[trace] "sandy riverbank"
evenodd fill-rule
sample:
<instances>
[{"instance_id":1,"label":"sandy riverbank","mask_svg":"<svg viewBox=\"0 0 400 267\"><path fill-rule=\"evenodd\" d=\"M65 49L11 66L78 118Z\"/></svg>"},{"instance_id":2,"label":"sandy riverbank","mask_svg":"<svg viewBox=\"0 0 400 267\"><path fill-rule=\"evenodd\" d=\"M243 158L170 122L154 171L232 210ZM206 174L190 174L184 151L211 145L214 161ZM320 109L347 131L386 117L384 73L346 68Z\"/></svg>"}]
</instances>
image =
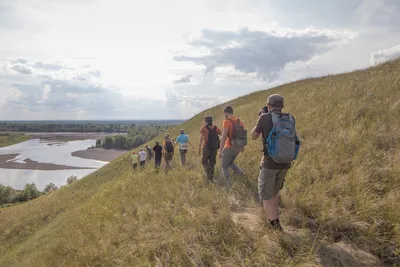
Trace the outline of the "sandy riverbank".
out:
<instances>
[{"instance_id":1,"label":"sandy riverbank","mask_svg":"<svg viewBox=\"0 0 400 267\"><path fill-rule=\"evenodd\" d=\"M21 163L10 161L8 160L11 160L15 158L19 154L9 154L5 155L0 155L0 168L9 169L14 169L35 170L58 170L79 169L94 169L92 168L77 167L62 165L47 163L42 163L35 161L29 159L29 158L24 160L25 163Z\"/></svg>"},{"instance_id":2,"label":"sandy riverbank","mask_svg":"<svg viewBox=\"0 0 400 267\"><path fill-rule=\"evenodd\" d=\"M120 150L108 149L108 150L100 148L94 148L90 149L82 150L71 153L72 156L88 159L109 162L117 158L127 152L126 150Z\"/></svg>"}]
</instances>

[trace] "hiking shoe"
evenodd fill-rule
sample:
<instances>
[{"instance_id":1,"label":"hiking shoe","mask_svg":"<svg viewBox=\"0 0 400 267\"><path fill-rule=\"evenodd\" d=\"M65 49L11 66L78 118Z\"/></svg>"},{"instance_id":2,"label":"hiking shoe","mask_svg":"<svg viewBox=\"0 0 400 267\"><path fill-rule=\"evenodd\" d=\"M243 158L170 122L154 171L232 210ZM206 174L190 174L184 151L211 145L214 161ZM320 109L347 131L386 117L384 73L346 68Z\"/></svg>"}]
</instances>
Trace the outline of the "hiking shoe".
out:
<instances>
[{"instance_id":1,"label":"hiking shoe","mask_svg":"<svg viewBox=\"0 0 400 267\"><path fill-rule=\"evenodd\" d=\"M276 220L269 220L271 227L274 230L283 231L283 229L280 223L279 219L274 219Z\"/></svg>"}]
</instances>

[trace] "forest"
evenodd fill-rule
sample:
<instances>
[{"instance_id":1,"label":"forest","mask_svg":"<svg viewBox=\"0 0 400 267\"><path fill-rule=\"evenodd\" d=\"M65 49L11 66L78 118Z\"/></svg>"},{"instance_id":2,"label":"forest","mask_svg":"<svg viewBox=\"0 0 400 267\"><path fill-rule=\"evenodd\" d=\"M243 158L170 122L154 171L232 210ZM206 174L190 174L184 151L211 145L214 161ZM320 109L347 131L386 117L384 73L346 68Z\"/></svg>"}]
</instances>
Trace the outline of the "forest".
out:
<instances>
[{"instance_id":1,"label":"forest","mask_svg":"<svg viewBox=\"0 0 400 267\"><path fill-rule=\"evenodd\" d=\"M155 125L168 126L180 124L183 121L176 120L164 121L0 121L0 131L21 132L92 132L121 133L128 133L133 128L137 126L153 126Z\"/></svg>"},{"instance_id":2,"label":"forest","mask_svg":"<svg viewBox=\"0 0 400 267\"><path fill-rule=\"evenodd\" d=\"M144 125L136 124L135 126L131 125L127 133L128 134L122 134L111 136L107 136L102 139L98 139L96 143L96 147L99 147L107 149L126 149L126 150L134 148L144 144L148 141L154 138L160 134L166 132L171 125L162 125L154 124Z\"/></svg>"}]
</instances>

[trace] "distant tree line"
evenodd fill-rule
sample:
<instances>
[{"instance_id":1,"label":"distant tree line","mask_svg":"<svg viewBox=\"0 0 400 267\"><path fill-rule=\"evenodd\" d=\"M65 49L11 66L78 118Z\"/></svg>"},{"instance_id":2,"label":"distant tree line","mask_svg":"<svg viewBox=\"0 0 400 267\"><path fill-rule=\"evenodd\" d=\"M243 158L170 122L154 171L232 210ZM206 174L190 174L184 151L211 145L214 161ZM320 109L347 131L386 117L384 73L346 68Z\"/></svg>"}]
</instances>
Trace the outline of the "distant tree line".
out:
<instances>
[{"instance_id":1,"label":"distant tree line","mask_svg":"<svg viewBox=\"0 0 400 267\"><path fill-rule=\"evenodd\" d=\"M174 125L180 123L180 121L150 121L135 123L131 121L99 122L94 121L90 122L72 121L65 122L59 121L53 121L45 122L47 121L33 122L26 121L20 122L6 122L2 121L4 122L0 122L0 131L32 132L95 132L118 133L128 133L131 128L135 128L137 126L151 126L158 125L169 126Z\"/></svg>"},{"instance_id":2,"label":"distant tree line","mask_svg":"<svg viewBox=\"0 0 400 267\"><path fill-rule=\"evenodd\" d=\"M43 191L39 190L34 183L29 183L25 185L24 190L16 190L9 186L5 186L0 183L0 206L8 204L23 202L31 200L41 196L42 195L58 190L58 187L53 183L46 185ZM67 178L66 182L68 185L71 184L77 180L77 176L71 176Z\"/></svg>"},{"instance_id":3,"label":"distant tree line","mask_svg":"<svg viewBox=\"0 0 400 267\"><path fill-rule=\"evenodd\" d=\"M107 149L131 149L139 146L154 138L160 134L168 130L169 125L157 125L159 124L140 125L137 124L130 127L129 131L124 135L106 136L105 138L97 140L96 147L99 147Z\"/></svg>"}]
</instances>

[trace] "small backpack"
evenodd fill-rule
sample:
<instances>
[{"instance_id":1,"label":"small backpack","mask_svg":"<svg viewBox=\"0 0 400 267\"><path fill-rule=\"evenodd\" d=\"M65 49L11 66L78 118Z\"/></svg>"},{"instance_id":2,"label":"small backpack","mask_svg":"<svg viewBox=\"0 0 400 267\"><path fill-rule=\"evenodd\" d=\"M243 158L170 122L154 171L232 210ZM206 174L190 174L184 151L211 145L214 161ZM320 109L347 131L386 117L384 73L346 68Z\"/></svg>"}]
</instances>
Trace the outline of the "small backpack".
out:
<instances>
[{"instance_id":1,"label":"small backpack","mask_svg":"<svg viewBox=\"0 0 400 267\"><path fill-rule=\"evenodd\" d=\"M174 147L171 141L172 140L165 140L165 149L168 153L172 153L174 151Z\"/></svg>"},{"instance_id":2,"label":"small backpack","mask_svg":"<svg viewBox=\"0 0 400 267\"><path fill-rule=\"evenodd\" d=\"M205 127L209 130L208 134L208 138L207 147L210 149L218 149L220 146L220 140L217 132L217 128L215 125L213 130L208 126Z\"/></svg>"},{"instance_id":3,"label":"small backpack","mask_svg":"<svg viewBox=\"0 0 400 267\"><path fill-rule=\"evenodd\" d=\"M239 119L238 119L235 121L231 119L230 121L232 122L232 135L230 138L231 145L235 148L241 149L245 147L247 144L247 130L245 130L243 125L241 124Z\"/></svg>"},{"instance_id":4,"label":"small backpack","mask_svg":"<svg viewBox=\"0 0 400 267\"><path fill-rule=\"evenodd\" d=\"M273 112L269 113L269 114L273 124L273 127L267 138L266 143L266 151L273 161L279 164L285 164L289 163L297 158L297 155L300 148L300 141L297 135L295 126L295 122L293 116L289 114L281 114L279 115Z\"/></svg>"}]
</instances>

